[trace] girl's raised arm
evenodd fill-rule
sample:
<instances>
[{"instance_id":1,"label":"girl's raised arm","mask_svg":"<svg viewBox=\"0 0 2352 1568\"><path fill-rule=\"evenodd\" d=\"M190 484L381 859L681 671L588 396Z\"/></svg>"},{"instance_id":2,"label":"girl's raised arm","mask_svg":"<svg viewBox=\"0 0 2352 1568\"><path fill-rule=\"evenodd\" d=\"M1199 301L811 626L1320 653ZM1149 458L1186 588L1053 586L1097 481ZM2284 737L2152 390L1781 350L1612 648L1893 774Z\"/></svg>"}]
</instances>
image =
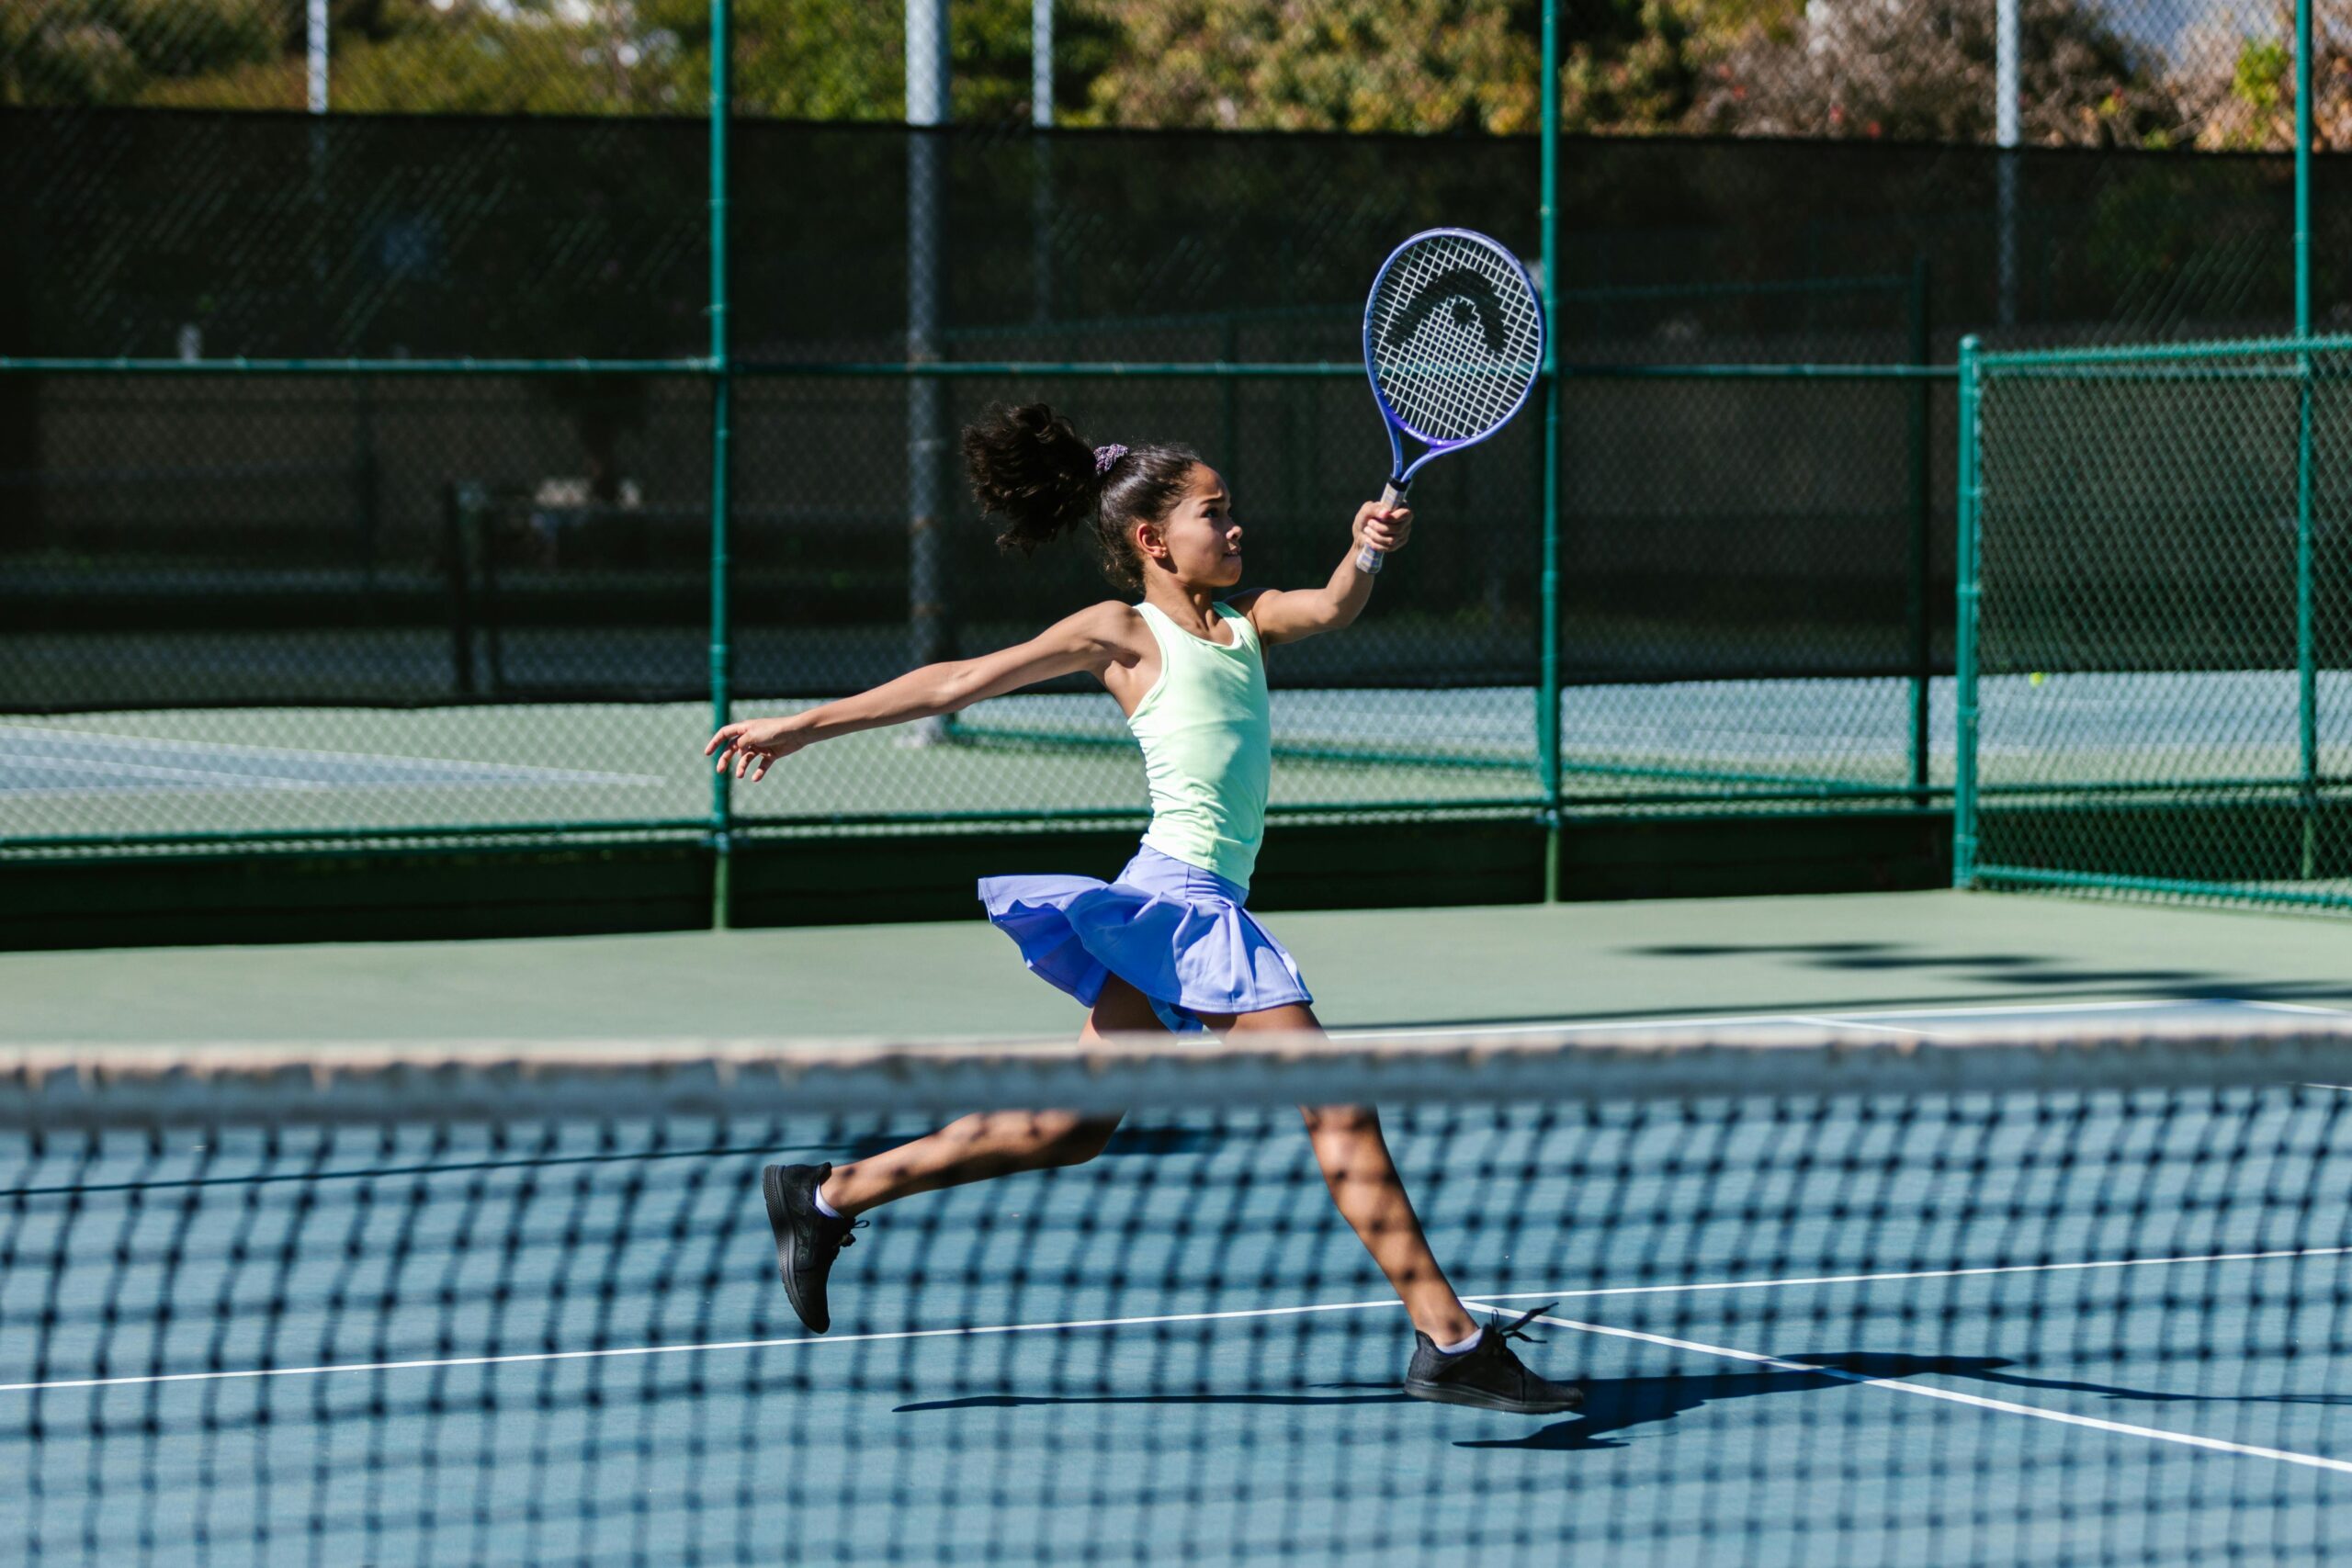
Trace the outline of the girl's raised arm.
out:
<instances>
[{"instance_id":1,"label":"girl's raised arm","mask_svg":"<svg viewBox=\"0 0 2352 1568\"><path fill-rule=\"evenodd\" d=\"M1411 533L1412 513L1405 505L1369 502L1358 509L1347 553L1328 582L1315 589L1256 592L1245 604L1236 600L1267 644L1283 644L1346 626L1358 617L1369 599L1375 576L1357 566L1360 552L1368 547L1385 556L1403 548Z\"/></svg>"},{"instance_id":2,"label":"girl's raised arm","mask_svg":"<svg viewBox=\"0 0 2352 1568\"><path fill-rule=\"evenodd\" d=\"M759 781L775 762L816 741L855 732L954 713L974 703L1063 675L1085 671L1100 675L1114 662L1131 664L1145 652L1135 610L1123 604L1106 601L1067 617L1027 642L969 660L942 662L920 668L861 694L791 716L739 721L718 728L706 747L706 756L717 756L716 772L733 767L737 777Z\"/></svg>"}]
</instances>

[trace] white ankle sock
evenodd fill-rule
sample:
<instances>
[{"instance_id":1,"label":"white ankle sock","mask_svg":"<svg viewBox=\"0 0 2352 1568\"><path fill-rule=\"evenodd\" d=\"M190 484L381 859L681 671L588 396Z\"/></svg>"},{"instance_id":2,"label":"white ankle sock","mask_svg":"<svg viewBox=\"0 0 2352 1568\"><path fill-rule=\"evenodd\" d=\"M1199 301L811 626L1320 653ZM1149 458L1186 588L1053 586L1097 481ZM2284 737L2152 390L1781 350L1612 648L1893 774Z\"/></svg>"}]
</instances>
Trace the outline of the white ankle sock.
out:
<instances>
[{"instance_id":1,"label":"white ankle sock","mask_svg":"<svg viewBox=\"0 0 2352 1568\"><path fill-rule=\"evenodd\" d=\"M1451 1345L1439 1345L1435 1347L1440 1354L1451 1357L1464 1354L1476 1348L1483 1337L1484 1328L1475 1328L1468 1337Z\"/></svg>"},{"instance_id":2,"label":"white ankle sock","mask_svg":"<svg viewBox=\"0 0 2352 1568\"><path fill-rule=\"evenodd\" d=\"M844 1217L823 1199L820 1187L812 1190L812 1199L819 1212L827 1217L838 1220Z\"/></svg>"}]
</instances>

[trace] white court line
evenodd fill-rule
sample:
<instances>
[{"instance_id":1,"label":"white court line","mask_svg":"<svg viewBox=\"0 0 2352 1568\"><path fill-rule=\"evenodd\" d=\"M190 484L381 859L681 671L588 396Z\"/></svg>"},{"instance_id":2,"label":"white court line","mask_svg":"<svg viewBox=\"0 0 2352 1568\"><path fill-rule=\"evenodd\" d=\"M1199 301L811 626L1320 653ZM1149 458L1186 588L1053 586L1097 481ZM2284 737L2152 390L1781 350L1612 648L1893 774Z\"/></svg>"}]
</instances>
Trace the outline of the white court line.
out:
<instances>
[{"instance_id":1,"label":"white court line","mask_svg":"<svg viewBox=\"0 0 2352 1568\"><path fill-rule=\"evenodd\" d=\"M2254 1006L2227 998L2170 998L2007 1004L1960 1007L1865 1010L1831 1015L1802 1015L1790 1013L1713 1014L1483 1026L1475 1022L1402 1029L1360 1026L1329 1030L1333 1037L1411 1038L1465 1034L1495 1036L1750 1024L1832 1023L1841 1027L1867 1027L1865 1021L1895 1019L1966 1020L1978 1017L2214 1007Z\"/></svg>"},{"instance_id":2,"label":"white court line","mask_svg":"<svg viewBox=\"0 0 2352 1568\"><path fill-rule=\"evenodd\" d=\"M1861 1021L1859 1017L1842 1017L1791 1014L1791 1021L1809 1025L1856 1029L1870 1032L1889 1033L1916 1038L1933 1038L1933 1032Z\"/></svg>"},{"instance_id":3,"label":"white court line","mask_svg":"<svg viewBox=\"0 0 2352 1568\"><path fill-rule=\"evenodd\" d=\"M187 753L226 759L308 759L376 764L380 769L426 773L455 768L535 780L550 778L560 783L660 784L669 782L662 776L544 767L476 760L311 749L263 744L168 739L43 727L0 725L0 741L14 739L100 742L91 750L161 753ZM118 766L103 758L50 757L0 749L0 766L63 761L100 767Z\"/></svg>"},{"instance_id":4,"label":"white court line","mask_svg":"<svg viewBox=\"0 0 2352 1568\"><path fill-rule=\"evenodd\" d=\"M2316 1015L2335 1018L2352 1021L2352 1012L2346 1010L2274 1001L2252 1000L2233 1004L2253 1010Z\"/></svg>"},{"instance_id":5,"label":"white court line","mask_svg":"<svg viewBox=\"0 0 2352 1568\"><path fill-rule=\"evenodd\" d=\"M2021 1273L2081 1271L2352 1255L2352 1247L2330 1247L2152 1258L1987 1266L1942 1269L1778 1278L1764 1280L1674 1283L1481 1295L1483 1301L1558 1300L1660 1293L1697 1293L1934 1279L1954 1279Z\"/></svg>"},{"instance_id":6,"label":"white court line","mask_svg":"<svg viewBox=\"0 0 2352 1568\"><path fill-rule=\"evenodd\" d=\"M118 775L179 781L199 781L203 784L232 784L245 787L317 791L330 786L319 782L252 771L234 772L214 769L193 769L87 759L40 758L0 753L0 769L45 769L55 772L97 772L103 778ZM10 794L33 793L11 789Z\"/></svg>"},{"instance_id":7,"label":"white court line","mask_svg":"<svg viewBox=\"0 0 2352 1568\"><path fill-rule=\"evenodd\" d=\"M951 1337L993 1336L1295 1315L1400 1307L1394 1297L1376 1301L999 1325L984 1325L818 1337L803 1335L794 1337L492 1356L123 1376L0 1384L1 1393L378 1371L389 1371L648 1357L678 1354Z\"/></svg>"},{"instance_id":8,"label":"white court line","mask_svg":"<svg viewBox=\"0 0 2352 1568\"><path fill-rule=\"evenodd\" d=\"M1229 1321L1398 1307L1395 1297L1371 1301L1125 1317L779 1338L439 1359L25 1382L0 1384L0 1393L402 1371L633 1358L692 1353L1139 1326L1177 1323ZM2043 1271L2058 1271L2345 1255L2352 1247L2253 1252L1834 1276L1553 1291L1479 1296L1478 1303L1541 1298L1551 1300L1648 1293L1694 1292Z\"/></svg>"},{"instance_id":9,"label":"white court line","mask_svg":"<svg viewBox=\"0 0 2352 1568\"><path fill-rule=\"evenodd\" d=\"M1883 1379L1736 1348L1638 1331L1544 1315L1535 1321L1593 1335L1640 1341L1789 1371L1817 1375L1900 1393L2157 1441L2352 1474L2352 1461L2339 1460L2056 1411L1898 1380Z\"/></svg>"}]
</instances>

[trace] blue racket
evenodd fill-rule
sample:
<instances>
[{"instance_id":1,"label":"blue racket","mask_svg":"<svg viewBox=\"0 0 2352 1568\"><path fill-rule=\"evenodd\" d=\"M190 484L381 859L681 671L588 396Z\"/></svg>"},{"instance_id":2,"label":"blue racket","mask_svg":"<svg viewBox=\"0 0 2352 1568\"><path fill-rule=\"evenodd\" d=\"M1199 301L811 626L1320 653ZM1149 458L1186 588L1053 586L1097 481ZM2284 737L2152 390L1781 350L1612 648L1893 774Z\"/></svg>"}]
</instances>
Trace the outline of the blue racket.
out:
<instances>
[{"instance_id":1,"label":"blue racket","mask_svg":"<svg viewBox=\"0 0 2352 1568\"><path fill-rule=\"evenodd\" d=\"M1375 279L1364 310L1363 339L1367 373L1392 446L1392 469L1383 499L1387 505L1404 499L1418 470L1436 457L1475 445L1500 430L1525 403L1542 367L1545 330L1539 297L1523 265L1501 243L1476 231L1448 228L1416 233L1390 254ZM1367 545L1356 559L1361 570L1378 572L1385 558ZM1405 459L1405 436L1426 448L1408 466Z\"/></svg>"}]
</instances>

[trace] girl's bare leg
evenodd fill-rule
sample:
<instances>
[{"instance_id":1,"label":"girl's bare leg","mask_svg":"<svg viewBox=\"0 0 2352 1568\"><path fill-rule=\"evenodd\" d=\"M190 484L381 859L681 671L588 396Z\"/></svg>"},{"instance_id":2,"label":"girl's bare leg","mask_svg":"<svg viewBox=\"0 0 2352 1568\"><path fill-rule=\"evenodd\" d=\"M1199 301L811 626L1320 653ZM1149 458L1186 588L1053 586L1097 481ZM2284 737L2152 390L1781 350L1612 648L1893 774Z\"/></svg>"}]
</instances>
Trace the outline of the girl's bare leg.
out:
<instances>
[{"instance_id":1,"label":"girl's bare leg","mask_svg":"<svg viewBox=\"0 0 2352 1568\"><path fill-rule=\"evenodd\" d=\"M931 1134L893 1149L834 1169L819 1190L825 1202L842 1214L852 1215L915 1193L956 1186L1018 1171L1085 1163L1100 1154L1121 1120L1119 1114L1089 1115L1069 1111L986 1112L966 1116ZM1085 1025L1081 1040L1091 1044L1112 1032L1165 1032L1146 997L1115 976L1107 982Z\"/></svg>"},{"instance_id":2,"label":"girl's bare leg","mask_svg":"<svg viewBox=\"0 0 2352 1568\"><path fill-rule=\"evenodd\" d=\"M1369 1107L1301 1107L1314 1151L1336 1204L1399 1296L1416 1327L1440 1346L1458 1343L1476 1332L1479 1326L1464 1309L1435 1259L1387 1149L1375 1110ZM1296 1004L1231 1018L1204 1021L1231 1036L1263 1031L1319 1033L1319 1025L1309 1008Z\"/></svg>"}]
</instances>

